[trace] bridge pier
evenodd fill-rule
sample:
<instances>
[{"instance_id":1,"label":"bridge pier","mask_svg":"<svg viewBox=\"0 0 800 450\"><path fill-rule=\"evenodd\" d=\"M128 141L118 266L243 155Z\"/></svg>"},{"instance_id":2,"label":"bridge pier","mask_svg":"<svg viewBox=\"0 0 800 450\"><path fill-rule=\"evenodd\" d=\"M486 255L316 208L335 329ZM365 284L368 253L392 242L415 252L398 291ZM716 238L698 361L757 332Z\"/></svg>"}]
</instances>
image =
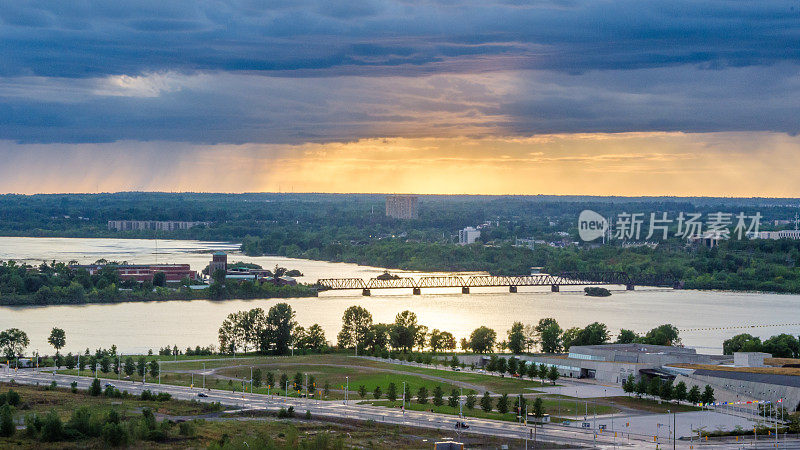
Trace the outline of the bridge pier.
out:
<instances>
[{"instance_id":1,"label":"bridge pier","mask_svg":"<svg viewBox=\"0 0 800 450\"><path fill-rule=\"evenodd\" d=\"M415 295L421 295L421 289L417 287L415 287L412 292L414 296Z\"/></svg>"},{"instance_id":2,"label":"bridge pier","mask_svg":"<svg viewBox=\"0 0 800 450\"><path fill-rule=\"evenodd\" d=\"M558 292L560 291L560 287L561 286L553 284L555 285L551 285L551 292Z\"/></svg>"},{"instance_id":3,"label":"bridge pier","mask_svg":"<svg viewBox=\"0 0 800 450\"><path fill-rule=\"evenodd\" d=\"M466 286L462 286L461 290L462 294L469 294L470 292L470 288Z\"/></svg>"},{"instance_id":4,"label":"bridge pier","mask_svg":"<svg viewBox=\"0 0 800 450\"><path fill-rule=\"evenodd\" d=\"M517 286L509 286L509 292L512 293L517 293Z\"/></svg>"},{"instance_id":5,"label":"bridge pier","mask_svg":"<svg viewBox=\"0 0 800 450\"><path fill-rule=\"evenodd\" d=\"M370 289L363 289L362 291L362 295L365 296L370 296L371 294L371 293Z\"/></svg>"},{"instance_id":6,"label":"bridge pier","mask_svg":"<svg viewBox=\"0 0 800 450\"><path fill-rule=\"evenodd\" d=\"M634 284L627 284L626 286L626 290L633 291L635 286Z\"/></svg>"}]
</instances>

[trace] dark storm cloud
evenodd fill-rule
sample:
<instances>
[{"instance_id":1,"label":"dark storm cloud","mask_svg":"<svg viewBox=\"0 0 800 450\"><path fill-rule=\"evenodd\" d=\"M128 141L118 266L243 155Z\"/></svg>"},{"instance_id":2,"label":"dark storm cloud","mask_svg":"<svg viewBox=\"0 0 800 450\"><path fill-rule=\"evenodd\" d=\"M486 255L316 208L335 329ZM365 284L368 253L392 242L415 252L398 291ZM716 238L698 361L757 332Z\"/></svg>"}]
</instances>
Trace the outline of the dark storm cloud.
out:
<instances>
[{"instance_id":1,"label":"dark storm cloud","mask_svg":"<svg viewBox=\"0 0 800 450\"><path fill-rule=\"evenodd\" d=\"M800 2L772 1L456 1L351 0L331 1L80 1L0 2L0 138L23 142L105 142L125 139L217 143L292 143L353 140L366 137L473 136L551 133L638 131L779 131L797 134L800 99Z\"/></svg>"},{"instance_id":2,"label":"dark storm cloud","mask_svg":"<svg viewBox=\"0 0 800 450\"><path fill-rule=\"evenodd\" d=\"M800 48L800 3L783 1L646 1L636 0L535 2L467 1L414 2L379 0L265 2L253 1L230 2L204 0L111 2L102 0L77 2L50 1L28 2L0 1L1 76L35 75L57 77L82 77L115 74L136 74L163 70L300 71L319 76L315 71L346 73L425 73L438 64L444 71L453 60L499 54L514 57L515 67L570 71L655 67L672 64L701 63L714 66L766 64L796 59ZM492 69L490 57L479 69Z\"/></svg>"}]
</instances>

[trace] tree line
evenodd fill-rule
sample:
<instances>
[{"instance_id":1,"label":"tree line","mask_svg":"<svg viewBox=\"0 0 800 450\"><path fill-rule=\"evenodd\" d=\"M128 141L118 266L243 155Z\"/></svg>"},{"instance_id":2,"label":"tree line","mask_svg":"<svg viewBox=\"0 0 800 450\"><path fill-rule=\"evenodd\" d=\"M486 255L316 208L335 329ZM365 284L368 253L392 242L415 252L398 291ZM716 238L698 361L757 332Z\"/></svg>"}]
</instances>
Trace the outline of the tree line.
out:
<instances>
[{"instance_id":1,"label":"tree line","mask_svg":"<svg viewBox=\"0 0 800 450\"><path fill-rule=\"evenodd\" d=\"M220 327L218 333L220 352L233 354L238 351L245 352L253 350L263 354L289 355L291 349L309 350L318 352L327 349L327 343L323 329L319 324L313 324L307 329L298 325L295 319L295 313L289 304L280 303L273 306L266 312L261 308L255 308L248 311L241 311L229 314Z\"/></svg>"},{"instance_id":2,"label":"tree line","mask_svg":"<svg viewBox=\"0 0 800 450\"><path fill-rule=\"evenodd\" d=\"M723 354L727 355L731 355L735 352L763 352L768 353L777 358L800 358L800 342L797 337L785 333L773 336L762 342L760 338L746 333L742 333L724 341L723 344Z\"/></svg>"},{"instance_id":3,"label":"tree line","mask_svg":"<svg viewBox=\"0 0 800 450\"><path fill-rule=\"evenodd\" d=\"M138 281L131 279L121 279L115 267L116 263L98 260L106 265L93 274L82 268L73 269L63 262L42 263L38 266L18 263L12 260L0 263L0 305L44 305L67 304L107 303L138 301L188 300L210 298L218 299L281 298L317 296L317 291L313 287L300 284L292 286L279 286L272 283L254 283L250 280L222 282L207 289L191 289L192 281L186 278L176 285L167 287L164 272L155 273L153 281Z\"/></svg>"},{"instance_id":4,"label":"tree line","mask_svg":"<svg viewBox=\"0 0 800 450\"><path fill-rule=\"evenodd\" d=\"M715 402L714 390L710 385L706 385L701 393L699 386L695 385L690 389L687 389L687 385L682 381L674 385L671 380L662 380L657 377L651 377L648 381L647 377L642 377L637 381L632 374L622 383L623 391L627 393L633 393L640 398L646 395L666 401L687 401L693 404L710 404Z\"/></svg>"}]
</instances>

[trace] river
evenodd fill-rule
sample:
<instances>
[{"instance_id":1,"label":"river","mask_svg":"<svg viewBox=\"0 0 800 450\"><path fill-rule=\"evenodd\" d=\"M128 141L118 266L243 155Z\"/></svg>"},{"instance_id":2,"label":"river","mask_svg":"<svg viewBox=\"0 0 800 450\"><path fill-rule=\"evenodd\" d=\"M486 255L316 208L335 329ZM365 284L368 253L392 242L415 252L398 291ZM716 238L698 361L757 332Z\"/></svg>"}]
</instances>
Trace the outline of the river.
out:
<instances>
[{"instance_id":1,"label":"river","mask_svg":"<svg viewBox=\"0 0 800 450\"><path fill-rule=\"evenodd\" d=\"M621 287L614 289L612 297L600 298L585 297L580 287L562 287L561 293L551 293L548 288L521 288L514 295L500 288L472 289L472 294L462 295L458 289L424 290L420 296L411 295L410 290L374 291L372 297L362 297L359 291L323 292L319 298L276 300L180 301L33 307L0 307L0 329L15 327L23 329L32 341L29 350L53 353L46 340L52 326L63 328L67 336L66 353L116 345L122 352L137 353L170 345L181 347L216 344L219 325L230 312L258 307L266 309L283 300L296 310L298 323L306 327L314 323L321 324L329 341L335 342L344 310L353 304L368 308L376 322L392 322L398 312L408 309L416 313L422 325L452 332L460 340L481 324L495 329L501 341L513 322L534 323L544 317L555 317L563 328L582 326L595 321L605 323L613 334L623 327L642 333L660 324L671 323L679 328L685 345L707 353L720 354L723 339L745 332L764 338L781 333L800 334L799 295L638 288L627 292ZM381 268L278 257L247 257L236 252L237 244L215 242L157 240L44 238L0 238L0 260L12 259L35 263L45 260L93 262L101 258L132 263L190 263L193 270L202 270L210 259L210 251L230 250L229 262L242 260L256 263L268 268L276 265L299 270L305 275L299 281L311 282L324 277L373 277L383 272Z\"/></svg>"}]
</instances>

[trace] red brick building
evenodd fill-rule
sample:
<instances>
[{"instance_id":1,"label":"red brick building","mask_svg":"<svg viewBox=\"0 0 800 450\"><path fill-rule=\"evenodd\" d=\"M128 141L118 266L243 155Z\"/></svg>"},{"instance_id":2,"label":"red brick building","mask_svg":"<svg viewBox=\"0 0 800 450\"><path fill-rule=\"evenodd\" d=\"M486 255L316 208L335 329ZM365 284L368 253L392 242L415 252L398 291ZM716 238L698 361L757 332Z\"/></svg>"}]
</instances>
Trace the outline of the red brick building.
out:
<instances>
[{"instance_id":1,"label":"red brick building","mask_svg":"<svg viewBox=\"0 0 800 450\"><path fill-rule=\"evenodd\" d=\"M183 278L187 277L193 280L197 279L198 275L196 271L192 271L189 264L154 264L150 265L108 265L116 269L121 279L132 279L138 281L152 281L155 273L160 272L165 273L167 282L180 282ZM100 264L91 264L89 265L71 265L70 268L74 270L79 269L86 269L91 276L107 265Z\"/></svg>"}]
</instances>

